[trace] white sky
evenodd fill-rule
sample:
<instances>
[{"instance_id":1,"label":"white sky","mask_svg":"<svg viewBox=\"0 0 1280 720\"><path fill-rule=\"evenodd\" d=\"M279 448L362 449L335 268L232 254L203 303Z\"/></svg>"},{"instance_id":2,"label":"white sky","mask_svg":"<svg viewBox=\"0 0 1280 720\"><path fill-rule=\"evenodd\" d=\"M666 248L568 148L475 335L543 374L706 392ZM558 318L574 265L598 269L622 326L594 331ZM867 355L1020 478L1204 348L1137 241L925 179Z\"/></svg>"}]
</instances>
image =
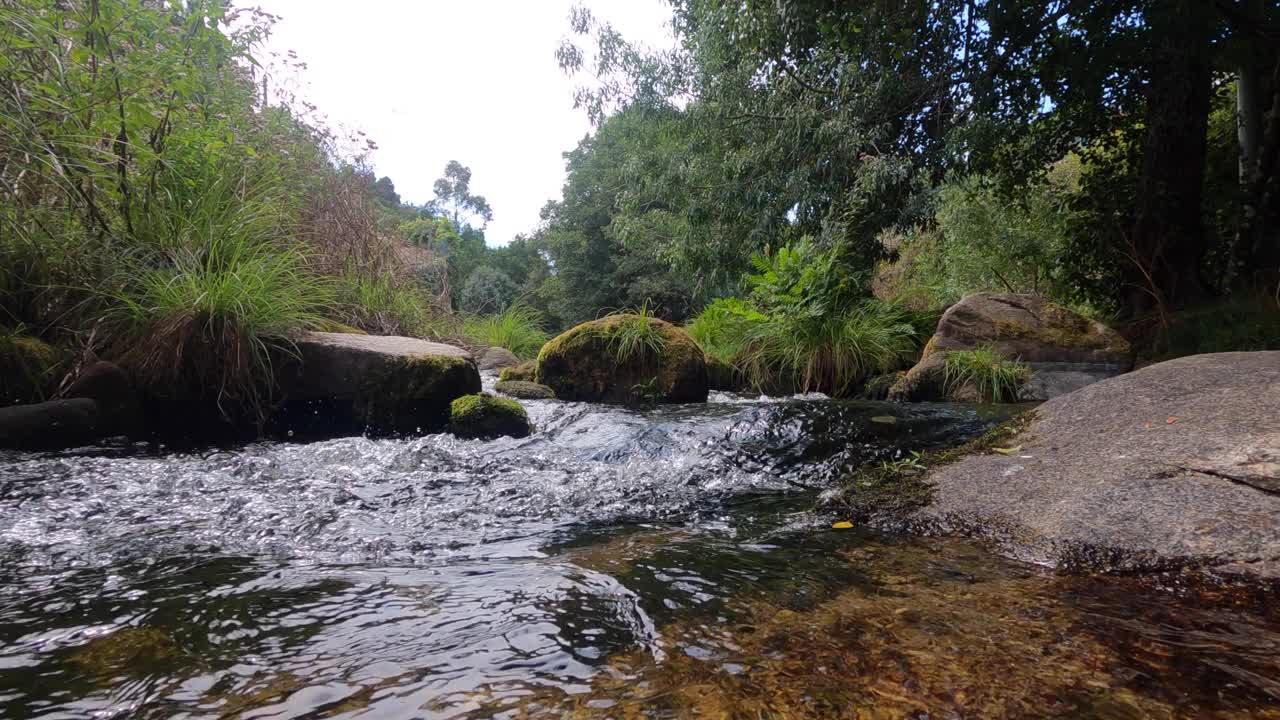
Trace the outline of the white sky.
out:
<instances>
[{"instance_id":1,"label":"white sky","mask_svg":"<svg viewBox=\"0 0 1280 720\"><path fill-rule=\"evenodd\" d=\"M489 245L505 245L515 234L533 230L545 201L559 198L564 178L563 152L571 149L591 128L584 111L573 109L572 91L585 77L568 78L558 67L554 52L569 32L569 11L579 0L366 0L356 3L327 0L247 0L280 18L267 51L293 50L308 66L301 78L301 95L319 106L331 126L364 130L380 146L372 157L378 176L390 175L404 202L423 203L433 198L432 185L451 158L472 168L472 191L486 197L495 214L485 234ZM661 0L581 0L600 19L610 22L630 40L654 47L670 46L669 7Z\"/></svg>"}]
</instances>

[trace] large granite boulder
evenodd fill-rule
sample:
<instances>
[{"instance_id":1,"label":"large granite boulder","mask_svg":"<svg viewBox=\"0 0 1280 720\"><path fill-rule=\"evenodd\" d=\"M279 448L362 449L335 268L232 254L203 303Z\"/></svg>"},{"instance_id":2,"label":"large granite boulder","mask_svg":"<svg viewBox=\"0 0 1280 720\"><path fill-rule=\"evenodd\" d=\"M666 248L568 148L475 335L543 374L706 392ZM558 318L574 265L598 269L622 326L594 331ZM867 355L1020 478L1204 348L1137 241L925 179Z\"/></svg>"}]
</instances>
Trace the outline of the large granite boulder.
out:
<instances>
[{"instance_id":1,"label":"large granite boulder","mask_svg":"<svg viewBox=\"0 0 1280 720\"><path fill-rule=\"evenodd\" d=\"M556 337L544 345L537 362L536 381L553 389L558 398L565 400L627 404L653 402L678 403L705 402L708 395L708 374L703 351L683 329L656 318L635 315L619 314L581 324ZM660 348L624 352L626 333L635 330L635 324L646 324Z\"/></svg>"},{"instance_id":2,"label":"large granite boulder","mask_svg":"<svg viewBox=\"0 0 1280 720\"><path fill-rule=\"evenodd\" d=\"M20 405L0 408L0 448L27 450L62 449L91 443L99 437L99 414L97 405L92 399L78 398Z\"/></svg>"},{"instance_id":3,"label":"large granite boulder","mask_svg":"<svg viewBox=\"0 0 1280 720\"><path fill-rule=\"evenodd\" d=\"M456 347L408 337L359 335L339 333L309 333L297 341L297 361L287 363L281 374L281 387L288 399L271 424L273 431L309 435L335 435L359 433L378 435L423 433L443 430L448 423L451 402L459 397L481 391L481 379L470 353Z\"/></svg>"},{"instance_id":4,"label":"large granite boulder","mask_svg":"<svg viewBox=\"0 0 1280 720\"><path fill-rule=\"evenodd\" d=\"M888 394L891 400L914 401L946 399L945 366L947 352L988 347L1005 358L1023 361L1033 373L1020 394L1023 400L1044 400L1064 394L1098 381L1129 371L1133 365L1133 354L1128 342L1111 328L1037 296L1017 294L978 293L964 298L944 313L919 362L893 385Z\"/></svg>"},{"instance_id":5,"label":"large granite boulder","mask_svg":"<svg viewBox=\"0 0 1280 720\"><path fill-rule=\"evenodd\" d=\"M1280 579L1280 352L1202 354L1165 362L1094 384L1044 403L1036 410L1036 420L997 453L970 456L935 470L930 477L932 502L914 515L909 525L944 532L977 535L1001 542L1011 554L1085 571L1152 571L1192 566L1221 574L1241 574Z\"/></svg>"}]
</instances>

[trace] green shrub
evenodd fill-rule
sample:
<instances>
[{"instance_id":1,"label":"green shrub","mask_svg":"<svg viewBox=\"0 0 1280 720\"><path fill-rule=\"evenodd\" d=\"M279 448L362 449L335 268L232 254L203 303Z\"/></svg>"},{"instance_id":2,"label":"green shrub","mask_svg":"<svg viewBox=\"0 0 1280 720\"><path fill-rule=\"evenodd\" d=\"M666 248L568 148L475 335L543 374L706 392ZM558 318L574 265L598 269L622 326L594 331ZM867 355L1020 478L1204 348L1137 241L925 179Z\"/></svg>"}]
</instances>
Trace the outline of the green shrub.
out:
<instances>
[{"instance_id":1,"label":"green shrub","mask_svg":"<svg viewBox=\"0 0 1280 720\"><path fill-rule=\"evenodd\" d=\"M1012 402L1018 399L1019 392L1031 376L1030 368L1022 362L1005 358L989 347L983 347L970 350L954 350L945 352L944 384L947 397L956 396L966 387L972 387L977 394L980 402Z\"/></svg>"},{"instance_id":2,"label":"green shrub","mask_svg":"<svg viewBox=\"0 0 1280 720\"><path fill-rule=\"evenodd\" d=\"M505 348L524 360L534 358L549 337L542 327L542 316L534 309L521 304L516 304L497 314L479 317L469 317L463 321L461 333L466 338L480 344Z\"/></svg>"},{"instance_id":3,"label":"green shrub","mask_svg":"<svg viewBox=\"0 0 1280 720\"><path fill-rule=\"evenodd\" d=\"M714 301L690 321L686 329L707 355L732 365L745 350L744 343L749 335L753 325L768 321L767 317L748 301L737 298L722 298Z\"/></svg>"}]
</instances>

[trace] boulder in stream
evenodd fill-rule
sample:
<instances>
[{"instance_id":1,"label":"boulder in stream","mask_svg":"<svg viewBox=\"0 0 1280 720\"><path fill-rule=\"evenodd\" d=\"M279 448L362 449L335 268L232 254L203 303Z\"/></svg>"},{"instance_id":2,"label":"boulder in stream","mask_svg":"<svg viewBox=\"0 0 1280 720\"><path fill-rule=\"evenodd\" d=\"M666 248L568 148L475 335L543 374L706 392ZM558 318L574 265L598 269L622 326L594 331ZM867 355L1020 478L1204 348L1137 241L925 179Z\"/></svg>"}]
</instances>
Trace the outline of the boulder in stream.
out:
<instances>
[{"instance_id":1,"label":"boulder in stream","mask_svg":"<svg viewBox=\"0 0 1280 720\"><path fill-rule=\"evenodd\" d=\"M1036 419L998 453L973 455L937 469L928 478L932 502L909 518L908 525L940 532L981 536L1001 542L1011 554L1083 571L1146 571L1193 567L1219 574L1280 579L1280 351L1197 355L1164 362L1088 386L1044 403L1035 412Z\"/></svg>"},{"instance_id":2,"label":"boulder in stream","mask_svg":"<svg viewBox=\"0 0 1280 720\"><path fill-rule=\"evenodd\" d=\"M903 401L946 400L945 376L946 351L987 348L1006 358L1021 361L1030 367L1033 375L1020 392L1023 400L1043 400L1059 396L1098 381L1129 371L1133 364L1132 351L1127 341L1111 328L1037 296L1021 294L978 293L964 298L944 313L919 362L895 383L889 392L889 399Z\"/></svg>"},{"instance_id":3,"label":"boulder in stream","mask_svg":"<svg viewBox=\"0 0 1280 720\"><path fill-rule=\"evenodd\" d=\"M652 402L673 403L706 402L709 390L708 373L703 351L684 330L662 320L640 315L618 314L578 325L553 339L544 346L538 358L536 381L552 388L558 397L565 400L627 404ZM626 336L638 329L657 346L626 350Z\"/></svg>"},{"instance_id":4,"label":"boulder in stream","mask_svg":"<svg viewBox=\"0 0 1280 720\"><path fill-rule=\"evenodd\" d=\"M473 394L456 399L451 404L451 413L448 430L458 437L473 439L492 439L504 436L519 438L527 437L532 430L526 411L517 401L506 398L501 398L486 394Z\"/></svg>"},{"instance_id":5,"label":"boulder in stream","mask_svg":"<svg viewBox=\"0 0 1280 720\"><path fill-rule=\"evenodd\" d=\"M143 431L143 419L142 402L129 375L115 363L99 360L84 367L63 394L64 398L89 398L97 404L99 415L99 431L104 436L136 436Z\"/></svg>"},{"instance_id":6,"label":"boulder in stream","mask_svg":"<svg viewBox=\"0 0 1280 720\"><path fill-rule=\"evenodd\" d=\"M298 358L282 371L281 384L288 400L271 425L277 431L293 431L308 435L333 435L366 433L376 435L425 433L442 430L449 421L450 403L456 398L481 391L481 380L472 356L460 348L414 338L333 333L309 333L297 341Z\"/></svg>"}]
</instances>

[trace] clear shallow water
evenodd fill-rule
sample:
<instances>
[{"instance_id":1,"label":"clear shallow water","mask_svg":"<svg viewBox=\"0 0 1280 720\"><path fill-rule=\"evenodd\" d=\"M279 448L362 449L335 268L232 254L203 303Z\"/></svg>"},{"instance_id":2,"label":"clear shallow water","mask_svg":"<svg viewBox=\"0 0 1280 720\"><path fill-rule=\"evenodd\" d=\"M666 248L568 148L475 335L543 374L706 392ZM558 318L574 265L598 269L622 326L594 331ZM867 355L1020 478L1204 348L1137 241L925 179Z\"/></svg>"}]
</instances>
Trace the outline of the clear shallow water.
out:
<instances>
[{"instance_id":1,"label":"clear shallow water","mask_svg":"<svg viewBox=\"0 0 1280 720\"><path fill-rule=\"evenodd\" d=\"M1191 717L1280 717L1280 630L1272 621L1220 604L1190 603L1119 581L1057 579L1043 569L1002 560L964 542L909 539L830 529L831 517L812 512L815 494L855 466L977 433L992 419L968 408L803 401L757 401L718 396L711 405L643 411L553 402L525 402L539 431L530 438L483 443L436 436L411 440L344 439L304 445L268 443L227 451L161 456L126 451L0 456L0 716L161 718L678 717Z\"/></svg>"}]
</instances>

